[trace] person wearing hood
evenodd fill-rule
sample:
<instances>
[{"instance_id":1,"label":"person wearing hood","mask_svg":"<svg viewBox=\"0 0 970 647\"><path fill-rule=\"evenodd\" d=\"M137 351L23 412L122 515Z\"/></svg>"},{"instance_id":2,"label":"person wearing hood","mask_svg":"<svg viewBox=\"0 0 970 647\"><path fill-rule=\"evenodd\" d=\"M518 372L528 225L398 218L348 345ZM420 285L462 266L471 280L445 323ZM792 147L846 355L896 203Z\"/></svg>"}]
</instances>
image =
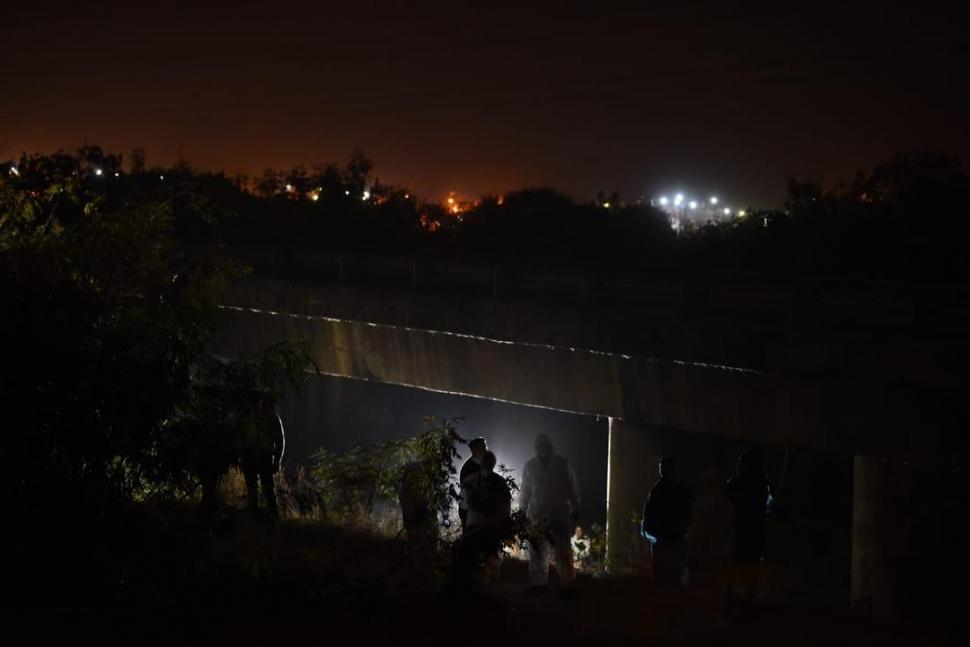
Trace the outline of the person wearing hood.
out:
<instances>
[{"instance_id":1,"label":"person wearing hood","mask_svg":"<svg viewBox=\"0 0 970 647\"><path fill-rule=\"evenodd\" d=\"M549 563L555 560L561 586L571 587L575 579L570 540L580 516L580 498L575 474L565 457L555 454L551 439L546 434L537 434L534 445L536 456L528 461L524 467L520 492L519 505L535 528L535 537L530 540L529 553L530 557L529 574L533 587L543 587L547 584Z\"/></svg>"}]
</instances>

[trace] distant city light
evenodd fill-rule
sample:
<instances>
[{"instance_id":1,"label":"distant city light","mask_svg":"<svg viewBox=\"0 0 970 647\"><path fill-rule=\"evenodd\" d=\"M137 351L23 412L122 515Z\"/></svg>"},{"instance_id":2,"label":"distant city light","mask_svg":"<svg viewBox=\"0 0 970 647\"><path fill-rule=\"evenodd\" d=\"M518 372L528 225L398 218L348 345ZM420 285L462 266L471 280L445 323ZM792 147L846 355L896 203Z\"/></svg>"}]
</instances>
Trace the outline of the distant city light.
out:
<instances>
[{"instance_id":1,"label":"distant city light","mask_svg":"<svg viewBox=\"0 0 970 647\"><path fill-rule=\"evenodd\" d=\"M409 199L410 197L411 196L407 193L405 193L404 196L405 199Z\"/></svg>"},{"instance_id":2,"label":"distant city light","mask_svg":"<svg viewBox=\"0 0 970 647\"><path fill-rule=\"evenodd\" d=\"M677 193L671 198L668 192L651 201L651 203L666 212L673 228L679 231L686 231L690 226L731 217L744 217L746 211L737 211L725 205L725 201L722 196L708 193L706 198L701 199L684 193Z\"/></svg>"},{"instance_id":3,"label":"distant city light","mask_svg":"<svg viewBox=\"0 0 970 647\"><path fill-rule=\"evenodd\" d=\"M740 210L737 215L739 216L737 217L744 217L747 215L745 210Z\"/></svg>"},{"instance_id":4,"label":"distant city light","mask_svg":"<svg viewBox=\"0 0 970 647\"><path fill-rule=\"evenodd\" d=\"M315 202L318 201L320 196L319 191L314 191L309 194L310 199Z\"/></svg>"},{"instance_id":5,"label":"distant city light","mask_svg":"<svg viewBox=\"0 0 970 647\"><path fill-rule=\"evenodd\" d=\"M19 177L20 173L16 166L11 166L10 169L10 173L15 176Z\"/></svg>"},{"instance_id":6,"label":"distant city light","mask_svg":"<svg viewBox=\"0 0 970 647\"><path fill-rule=\"evenodd\" d=\"M348 196L350 195L350 191L349 190L345 190L345 195Z\"/></svg>"},{"instance_id":7,"label":"distant city light","mask_svg":"<svg viewBox=\"0 0 970 647\"><path fill-rule=\"evenodd\" d=\"M447 201L449 205L454 204L455 201L453 197L449 197L448 196Z\"/></svg>"},{"instance_id":8,"label":"distant city light","mask_svg":"<svg viewBox=\"0 0 970 647\"><path fill-rule=\"evenodd\" d=\"M159 178L162 181L164 181L164 175L160 175Z\"/></svg>"},{"instance_id":9,"label":"distant city light","mask_svg":"<svg viewBox=\"0 0 970 647\"><path fill-rule=\"evenodd\" d=\"M103 173L102 169L98 168L99 169L95 169L95 173L97 176L101 176Z\"/></svg>"},{"instance_id":10,"label":"distant city light","mask_svg":"<svg viewBox=\"0 0 970 647\"><path fill-rule=\"evenodd\" d=\"M362 196L362 200L365 201L369 200L371 196L371 194L368 190L364 190Z\"/></svg>"},{"instance_id":11,"label":"distant city light","mask_svg":"<svg viewBox=\"0 0 970 647\"><path fill-rule=\"evenodd\" d=\"M291 192L293 191L293 187L291 184L287 184L286 183L285 188L287 192Z\"/></svg>"},{"instance_id":12,"label":"distant city light","mask_svg":"<svg viewBox=\"0 0 970 647\"><path fill-rule=\"evenodd\" d=\"M115 177L119 177L120 175L120 173L119 172L115 172L114 175Z\"/></svg>"},{"instance_id":13,"label":"distant city light","mask_svg":"<svg viewBox=\"0 0 970 647\"><path fill-rule=\"evenodd\" d=\"M602 207L608 209L610 208L610 203L608 202L604 202L603 204L602 202Z\"/></svg>"}]
</instances>

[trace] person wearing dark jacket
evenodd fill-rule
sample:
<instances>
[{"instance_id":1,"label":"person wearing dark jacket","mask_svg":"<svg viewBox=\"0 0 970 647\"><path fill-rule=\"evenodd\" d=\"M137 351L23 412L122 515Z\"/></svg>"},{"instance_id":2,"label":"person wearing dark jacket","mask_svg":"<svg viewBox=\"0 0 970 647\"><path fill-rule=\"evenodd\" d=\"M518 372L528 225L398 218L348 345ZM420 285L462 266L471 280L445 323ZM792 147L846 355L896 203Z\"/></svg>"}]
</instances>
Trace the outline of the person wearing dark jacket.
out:
<instances>
[{"instance_id":1,"label":"person wearing dark jacket","mask_svg":"<svg viewBox=\"0 0 970 647\"><path fill-rule=\"evenodd\" d=\"M482 461L479 484L472 493L469 512L466 520L468 527L491 526L498 526L507 525L511 515L511 504L512 496L507 480L494 471L498 460L492 451L486 451Z\"/></svg>"},{"instance_id":2,"label":"person wearing dark jacket","mask_svg":"<svg viewBox=\"0 0 970 647\"><path fill-rule=\"evenodd\" d=\"M651 543L654 580L659 588L684 588L688 581L687 556L687 533L690 523L692 498L688 487L677 480L676 462L672 456L666 456L659 463L660 478L650 491L644 509L641 525L641 535Z\"/></svg>"},{"instance_id":3,"label":"person wearing dark jacket","mask_svg":"<svg viewBox=\"0 0 970 647\"><path fill-rule=\"evenodd\" d=\"M740 454L737 463L737 473L724 485L724 495L733 505L734 529L734 590L744 598L751 599L764 594L767 588L767 575L763 565L766 542L766 520L772 501L769 483L764 471L762 453L756 449Z\"/></svg>"},{"instance_id":4,"label":"person wearing dark jacket","mask_svg":"<svg viewBox=\"0 0 970 647\"><path fill-rule=\"evenodd\" d=\"M767 477L764 472L762 455L760 451L754 450L741 454L738 459L736 475L728 480L724 488L724 495L732 504L734 511L734 560L740 562L759 563L763 560L766 542L766 519L771 499L770 489Z\"/></svg>"},{"instance_id":5,"label":"person wearing dark jacket","mask_svg":"<svg viewBox=\"0 0 970 647\"><path fill-rule=\"evenodd\" d=\"M470 544L474 546L478 559L482 566L482 583L488 588L495 588L499 582L502 547L510 532L512 494L506 479L494 472L497 462L495 454L487 450L483 457L480 484L471 492L470 507L466 519L466 530Z\"/></svg>"},{"instance_id":6,"label":"person wearing dark jacket","mask_svg":"<svg viewBox=\"0 0 970 647\"><path fill-rule=\"evenodd\" d=\"M459 471L459 507L458 514L463 529L466 525L470 507L470 500L474 495L474 489L479 486L482 474L482 462L487 450L486 440L481 436L468 441L468 446L472 454L462 465Z\"/></svg>"}]
</instances>

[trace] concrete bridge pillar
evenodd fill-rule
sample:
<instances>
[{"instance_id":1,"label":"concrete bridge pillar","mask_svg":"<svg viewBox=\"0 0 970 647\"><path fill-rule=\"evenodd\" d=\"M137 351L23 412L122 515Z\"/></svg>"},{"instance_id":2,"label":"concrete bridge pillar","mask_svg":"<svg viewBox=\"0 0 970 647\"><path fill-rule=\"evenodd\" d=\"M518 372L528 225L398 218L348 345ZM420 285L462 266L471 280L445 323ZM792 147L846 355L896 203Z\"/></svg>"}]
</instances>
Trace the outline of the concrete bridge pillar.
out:
<instances>
[{"instance_id":1,"label":"concrete bridge pillar","mask_svg":"<svg viewBox=\"0 0 970 647\"><path fill-rule=\"evenodd\" d=\"M901 564L906 558L906 546L911 529L906 507L898 495L904 493L904 483L894 483L889 461L879 458L855 456L853 470L852 550L851 569L851 603L871 607L874 612L888 612L898 607L897 595L904 582Z\"/></svg>"},{"instance_id":2,"label":"concrete bridge pillar","mask_svg":"<svg viewBox=\"0 0 970 647\"><path fill-rule=\"evenodd\" d=\"M652 426L634 424L615 418L609 418L609 442L607 508L607 567L612 574L620 574L633 571L645 563L648 555L647 543L639 536L639 523L647 493L658 478L658 462L669 449L665 432Z\"/></svg>"},{"instance_id":3,"label":"concrete bridge pillar","mask_svg":"<svg viewBox=\"0 0 970 647\"><path fill-rule=\"evenodd\" d=\"M861 456L854 458L851 581L852 603L879 615L901 614L934 614L947 605L947 594L955 572L959 572L965 547L960 544L962 520L962 478L944 469L929 469L898 460Z\"/></svg>"}]
</instances>

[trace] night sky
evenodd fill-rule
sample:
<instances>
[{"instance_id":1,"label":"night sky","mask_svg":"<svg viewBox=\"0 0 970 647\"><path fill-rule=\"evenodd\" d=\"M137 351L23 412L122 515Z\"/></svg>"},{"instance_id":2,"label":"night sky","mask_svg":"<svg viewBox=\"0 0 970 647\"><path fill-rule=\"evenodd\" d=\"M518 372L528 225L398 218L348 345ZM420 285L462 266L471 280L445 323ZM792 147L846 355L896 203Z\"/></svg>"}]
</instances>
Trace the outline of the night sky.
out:
<instances>
[{"instance_id":1,"label":"night sky","mask_svg":"<svg viewBox=\"0 0 970 647\"><path fill-rule=\"evenodd\" d=\"M778 2L774 4L641 2L630 8L607 8L599 2L535 4L368 2L242 2L227 3L117 2L77 3L5 2L0 10L0 81L0 159L89 142L126 153L135 145L147 149L149 163L168 164L181 157L202 168L254 174L266 167L344 161L357 146L374 159L379 178L436 198L452 189L467 197L528 185L551 185L579 198L614 189L629 199L677 190L718 194L736 205L775 206L783 199L787 175L811 176L830 184L903 150L936 149L970 160L967 24L949 7L931 2L908 3L904 10L881 3Z\"/></svg>"}]
</instances>

